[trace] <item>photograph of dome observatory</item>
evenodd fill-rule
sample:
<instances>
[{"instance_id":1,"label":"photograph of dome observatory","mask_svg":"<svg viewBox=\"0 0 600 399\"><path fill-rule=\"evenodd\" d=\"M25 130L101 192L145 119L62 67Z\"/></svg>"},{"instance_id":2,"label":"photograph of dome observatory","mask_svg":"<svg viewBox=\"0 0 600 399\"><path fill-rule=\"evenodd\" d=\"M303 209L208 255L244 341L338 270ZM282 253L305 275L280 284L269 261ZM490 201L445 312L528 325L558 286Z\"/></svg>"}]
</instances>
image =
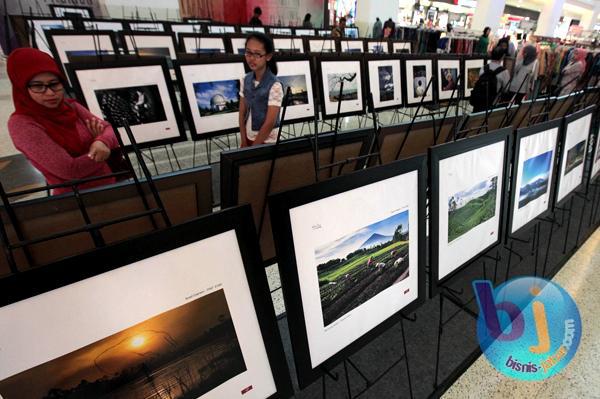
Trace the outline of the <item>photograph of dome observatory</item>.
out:
<instances>
[{"instance_id":1,"label":"photograph of dome observatory","mask_svg":"<svg viewBox=\"0 0 600 399\"><path fill-rule=\"evenodd\" d=\"M240 81L236 79L233 80L228 80L208 82L199 82L193 84L197 104L201 117L234 112L239 112L239 101Z\"/></svg>"}]
</instances>

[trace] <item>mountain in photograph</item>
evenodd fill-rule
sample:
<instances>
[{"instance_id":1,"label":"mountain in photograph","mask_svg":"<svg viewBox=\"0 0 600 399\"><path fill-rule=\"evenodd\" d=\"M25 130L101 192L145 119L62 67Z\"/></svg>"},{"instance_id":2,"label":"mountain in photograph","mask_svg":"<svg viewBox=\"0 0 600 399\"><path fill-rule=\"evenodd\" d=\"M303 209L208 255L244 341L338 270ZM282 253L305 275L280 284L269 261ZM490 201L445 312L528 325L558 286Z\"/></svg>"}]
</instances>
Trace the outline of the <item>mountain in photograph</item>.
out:
<instances>
[{"instance_id":1,"label":"mountain in photograph","mask_svg":"<svg viewBox=\"0 0 600 399\"><path fill-rule=\"evenodd\" d=\"M578 166L582 164L584 159L585 151L586 140L582 140L575 145L570 148L567 152L566 159L565 170L564 174L566 175Z\"/></svg>"},{"instance_id":2,"label":"mountain in photograph","mask_svg":"<svg viewBox=\"0 0 600 399\"><path fill-rule=\"evenodd\" d=\"M528 159L524 162L521 180L521 186L519 190L519 209L546 193L548 189L549 178L553 151L551 150Z\"/></svg>"},{"instance_id":3,"label":"mountain in photograph","mask_svg":"<svg viewBox=\"0 0 600 399\"><path fill-rule=\"evenodd\" d=\"M375 233L374 234L370 236L368 240L364 242L361 248L368 248L388 242L392 240L394 236L387 236Z\"/></svg>"}]
</instances>

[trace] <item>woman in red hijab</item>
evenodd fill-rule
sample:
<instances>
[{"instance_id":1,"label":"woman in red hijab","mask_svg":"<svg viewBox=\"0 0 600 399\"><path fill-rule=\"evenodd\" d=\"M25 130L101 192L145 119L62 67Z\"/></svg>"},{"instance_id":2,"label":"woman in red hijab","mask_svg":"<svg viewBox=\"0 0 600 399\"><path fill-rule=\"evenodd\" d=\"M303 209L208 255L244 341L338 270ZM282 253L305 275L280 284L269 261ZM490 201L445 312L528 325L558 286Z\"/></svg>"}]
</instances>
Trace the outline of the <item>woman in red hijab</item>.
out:
<instances>
[{"instance_id":1,"label":"woman in red hijab","mask_svg":"<svg viewBox=\"0 0 600 399\"><path fill-rule=\"evenodd\" d=\"M12 85L13 102L16 110L9 118L8 127L11 138L14 144L45 177L48 184L57 184L72 180L113 173L106 162L110 155L111 149L117 148L118 144L114 132L109 124L99 119L74 100L65 99L63 83L65 79L52 58L45 53L33 48L19 48L11 53L7 61L7 72ZM113 183L115 178L107 178L78 185L82 189ZM71 191L70 187L53 189L53 195Z\"/></svg>"}]
</instances>

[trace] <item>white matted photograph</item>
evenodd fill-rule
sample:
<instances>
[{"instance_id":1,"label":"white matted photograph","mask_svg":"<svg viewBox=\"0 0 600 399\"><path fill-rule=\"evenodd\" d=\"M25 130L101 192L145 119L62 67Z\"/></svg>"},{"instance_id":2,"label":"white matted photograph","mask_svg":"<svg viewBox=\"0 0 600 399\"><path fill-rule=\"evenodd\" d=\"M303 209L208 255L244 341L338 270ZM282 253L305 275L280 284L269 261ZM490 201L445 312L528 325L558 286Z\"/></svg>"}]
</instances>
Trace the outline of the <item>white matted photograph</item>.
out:
<instances>
[{"instance_id":1,"label":"white matted photograph","mask_svg":"<svg viewBox=\"0 0 600 399\"><path fill-rule=\"evenodd\" d=\"M340 51L343 53L364 53L364 44L362 40L343 40L343 39L339 41Z\"/></svg>"},{"instance_id":2,"label":"white matted photograph","mask_svg":"<svg viewBox=\"0 0 600 399\"><path fill-rule=\"evenodd\" d=\"M244 64L241 62L215 63L180 65L182 81L182 101L188 102L190 115L192 119L190 127L195 138L214 133L239 129L239 112L241 79L245 76Z\"/></svg>"},{"instance_id":3,"label":"white matted photograph","mask_svg":"<svg viewBox=\"0 0 600 399\"><path fill-rule=\"evenodd\" d=\"M596 133L595 140L596 140L594 146L595 147L593 160L592 161L592 165L590 175L590 180L591 180L595 179L598 174L599 171L600 173L600 135Z\"/></svg>"},{"instance_id":4,"label":"white matted photograph","mask_svg":"<svg viewBox=\"0 0 600 399\"><path fill-rule=\"evenodd\" d=\"M73 29L73 26L70 20L52 19L27 19L27 21L29 32L29 37L31 45L52 56L52 53L48 44L44 31L48 30L57 29L61 30L66 29Z\"/></svg>"},{"instance_id":5,"label":"white matted photograph","mask_svg":"<svg viewBox=\"0 0 600 399\"><path fill-rule=\"evenodd\" d=\"M274 46L276 52L297 54L304 53L304 49L303 40L300 38L273 38Z\"/></svg>"},{"instance_id":6,"label":"white matted photograph","mask_svg":"<svg viewBox=\"0 0 600 399\"><path fill-rule=\"evenodd\" d=\"M309 349L311 365L314 369L332 356L402 309L418 297L418 171L413 171L290 209L290 219ZM359 213L356 204L361 204ZM406 191L405 187L415 187Z\"/></svg>"},{"instance_id":7,"label":"white matted photograph","mask_svg":"<svg viewBox=\"0 0 600 399\"><path fill-rule=\"evenodd\" d=\"M163 23L159 22L129 22L129 30L134 31L138 31L159 32L164 32L165 30Z\"/></svg>"},{"instance_id":8,"label":"white matted photograph","mask_svg":"<svg viewBox=\"0 0 600 399\"><path fill-rule=\"evenodd\" d=\"M178 111L177 104L173 104L174 98L174 93L165 76L162 63L157 65L147 65L84 69L79 69L74 71L79 88L91 113L115 121L125 145L131 144L124 129L119 122L123 119L127 121L138 144L148 144L159 141L168 140L176 141L183 136L179 124L181 119Z\"/></svg>"},{"instance_id":9,"label":"white matted photograph","mask_svg":"<svg viewBox=\"0 0 600 399\"><path fill-rule=\"evenodd\" d=\"M269 34L272 35L283 35L290 36L293 34L291 28L283 27L270 27L269 30Z\"/></svg>"},{"instance_id":10,"label":"white matted photograph","mask_svg":"<svg viewBox=\"0 0 600 399\"><path fill-rule=\"evenodd\" d=\"M168 398L270 398L278 392L278 382L275 377L273 358L267 350L277 350L278 343L267 343L264 338L235 230L230 230L120 267L0 308L0 323L3 332L0 339L3 355L0 359L0 396L6 398L34 399L52 397L110 397L116 399L136 397L160 397L159 392L168 392Z\"/></svg>"},{"instance_id":11,"label":"white matted photograph","mask_svg":"<svg viewBox=\"0 0 600 399\"><path fill-rule=\"evenodd\" d=\"M320 77L323 89L323 98L324 114L328 116L335 115L338 107L338 102L341 101L340 114L356 112L360 112L363 108L364 101L362 87L361 64L360 60L344 61L327 61L321 60L320 65L321 77Z\"/></svg>"},{"instance_id":12,"label":"white matted photograph","mask_svg":"<svg viewBox=\"0 0 600 399\"><path fill-rule=\"evenodd\" d=\"M123 24L122 22L102 21L98 21L92 20L94 21L84 21L84 26L86 30L108 30L112 31L117 32L124 30Z\"/></svg>"},{"instance_id":13,"label":"white matted photograph","mask_svg":"<svg viewBox=\"0 0 600 399\"><path fill-rule=\"evenodd\" d=\"M438 85L438 99L441 100L455 99L459 97L459 86L463 79L461 75L460 64L461 63L459 59L451 60L438 59L437 63Z\"/></svg>"},{"instance_id":14,"label":"white matted photograph","mask_svg":"<svg viewBox=\"0 0 600 399\"><path fill-rule=\"evenodd\" d=\"M582 184L584 175L585 160L587 151L587 145L593 113L589 113L584 116L565 124L563 147L559 172L558 185L556 203L560 202L568 196L574 190Z\"/></svg>"},{"instance_id":15,"label":"white matted photograph","mask_svg":"<svg viewBox=\"0 0 600 399\"><path fill-rule=\"evenodd\" d=\"M208 30L208 33L213 34L215 34L236 33L235 28L235 26L229 25L209 25L207 26Z\"/></svg>"},{"instance_id":16,"label":"white matted photograph","mask_svg":"<svg viewBox=\"0 0 600 399\"><path fill-rule=\"evenodd\" d=\"M388 42L387 40L384 40L380 41L367 41L367 51L368 53L377 54L385 54L389 53L389 49Z\"/></svg>"},{"instance_id":17,"label":"white matted photograph","mask_svg":"<svg viewBox=\"0 0 600 399\"><path fill-rule=\"evenodd\" d=\"M336 52L336 43L334 39L323 38L325 39L308 39L308 48L309 52L316 53L332 53Z\"/></svg>"},{"instance_id":18,"label":"white matted photograph","mask_svg":"<svg viewBox=\"0 0 600 399\"><path fill-rule=\"evenodd\" d=\"M235 37L231 37L233 38L230 38L231 48L232 54L240 55L244 55L245 54L245 50L246 38Z\"/></svg>"},{"instance_id":19,"label":"white matted photograph","mask_svg":"<svg viewBox=\"0 0 600 399\"><path fill-rule=\"evenodd\" d=\"M129 54L137 55L141 57L162 57L173 60L176 59L177 55L173 35L168 33L164 34L137 34L134 32L124 32L123 36L125 40L125 44Z\"/></svg>"},{"instance_id":20,"label":"white matted photograph","mask_svg":"<svg viewBox=\"0 0 600 399\"><path fill-rule=\"evenodd\" d=\"M559 135L559 128L555 127L550 129L523 137L518 144L520 150L517 155L515 168L516 178L515 190L512 207L512 224L510 233L514 233L541 214L548 210L551 205L551 189L553 182L553 167L555 163L557 142Z\"/></svg>"},{"instance_id":21,"label":"white matted photograph","mask_svg":"<svg viewBox=\"0 0 600 399\"><path fill-rule=\"evenodd\" d=\"M393 41L392 44L392 53L405 53L409 54L412 52L411 49L411 42L399 42Z\"/></svg>"},{"instance_id":22,"label":"white matted photograph","mask_svg":"<svg viewBox=\"0 0 600 399\"><path fill-rule=\"evenodd\" d=\"M240 32L245 34L248 33L258 32L261 33L266 33L265 30L266 29L262 26L240 26Z\"/></svg>"},{"instance_id":23,"label":"white matted photograph","mask_svg":"<svg viewBox=\"0 0 600 399\"><path fill-rule=\"evenodd\" d=\"M367 64L369 80L369 89L373 97L373 103L375 110L391 107L402 106L402 90L401 61L398 59L391 59L389 60L368 60Z\"/></svg>"},{"instance_id":24,"label":"white matted photograph","mask_svg":"<svg viewBox=\"0 0 600 399\"><path fill-rule=\"evenodd\" d=\"M76 14L82 18L89 19L93 17L93 12L91 8L86 7L66 6L61 6L52 4L48 6L52 9L51 10L53 16L59 18L65 17L65 13L72 14Z\"/></svg>"},{"instance_id":25,"label":"white matted photograph","mask_svg":"<svg viewBox=\"0 0 600 399\"><path fill-rule=\"evenodd\" d=\"M178 34L181 33L194 33L198 34L202 33L202 26L199 24L171 24L170 27L171 31L175 34L176 38L178 38Z\"/></svg>"},{"instance_id":26,"label":"white matted photograph","mask_svg":"<svg viewBox=\"0 0 600 399\"><path fill-rule=\"evenodd\" d=\"M433 61L430 59L418 59L414 60L405 60L406 91L407 95L406 100L407 105L419 104L422 101L426 103L433 101L434 95L434 89L435 85L430 81L434 78L433 71Z\"/></svg>"},{"instance_id":27,"label":"white matted photograph","mask_svg":"<svg viewBox=\"0 0 600 399\"><path fill-rule=\"evenodd\" d=\"M186 53L195 54L216 54L225 53L226 49L224 39L221 37L193 36L194 37L186 36L180 36L180 40L183 44Z\"/></svg>"},{"instance_id":28,"label":"white matted photograph","mask_svg":"<svg viewBox=\"0 0 600 399\"><path fill-rule=\"evenodd\" d=\"M464 62L464 68L463 72L465 76L463 80L464 98L470 97L472 91L479 77L480 72L484 65L484 59L483 58L479 59L466 59Z\"/></svg>"},{"instance_id":29,"label":"white matted photograph","mask_svg":"<svg viewBox=\"0 0 600 399\"><path fill-rule=\"evenodd\" d=\"M313 29L308 29L296 28L295 31L295 36L315 36L315 30Z\"/></svg>"},{"instance_id":30,"label":"white matted photograph","mask_svg":"<svg viewBox=\"0 0 600 399\"><path fill-rule=\"evenodd\" d=\"M501 200L503 193L502 184L504 180L505 140L453 156L439 160L439 190L437 194L439 202L439 226L438 237L439 270L438 279L441 280L495 242L499 240L501 220Z\"/></svg>"},{"instance_id":31,"label":"white matted photograph","mask_svg":"<svg viewBox=\"0 0 600 399\"><path fill-rule=\"evenodd\" d=\"M290 88L290 96L287 103L287 107L285 117L285 121L289 122L295 120L315 118L315 107L313 85L311 73L311 66L309 60L301 60L297 61L277 61L278 71L277 78L282 82L284 97L285 97L288 87Z\"/></svg>"}]
</instances>

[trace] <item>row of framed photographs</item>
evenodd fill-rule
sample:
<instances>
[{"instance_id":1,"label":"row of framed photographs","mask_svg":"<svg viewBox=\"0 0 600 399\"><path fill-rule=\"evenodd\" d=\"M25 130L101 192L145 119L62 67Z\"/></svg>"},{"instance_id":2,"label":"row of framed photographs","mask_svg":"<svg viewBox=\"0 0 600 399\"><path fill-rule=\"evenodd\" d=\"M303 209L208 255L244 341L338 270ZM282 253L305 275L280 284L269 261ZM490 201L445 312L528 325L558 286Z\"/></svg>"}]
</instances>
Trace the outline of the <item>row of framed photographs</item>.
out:
<instances>
[{"instance_id":1,"label":"row of framed photographs","mask_svg":"<svg viewBox=\"0 0 600 399\"><path fill-rule=\"evenodd\" d=\"M340 115L351 115L365 113L368 92L372 93L374 110L381 110L413 105L432 102L438 97L434 91L438 87L439 98L447 95L456 97L460 88L456 81L452 90L438 83L432 71L437 67L440 76L453 65L455 74L459 76L463 67L473 62L483 66L483 59L438 59L434 57L392 55L387 56L365 55L347 55L343 57L331 55L319 55L312 59L305 55L278 56L278 77L284 86L284 92L291 88L291 97L287 99L286 123L314 120L317 114L316 100L318 96L322 118L336 117L338 104L341 100ZM87 105L92 112L105 117L127 118L140 145L157 145L183 140L185 137L168 66L164 59L136 59L130 60L98 61L66 64L67 73L78 99ZM238 115L240 98L240 80L248 70L242 56L229 55L218 57L194 57L173 62L181 97L181 102L194 140L239 131ZM58 58L68 52L56 50ZM430 78L433 83L426 92ZM341 82L345 82L340 96Z\"/></svg>"},{"instance_id":2,"label":"row of framed photographs","mask_svg":"<svg viewBox=\"0 0 600 399\"><path fill-rule=\"evenodd\" d=\"M420 156L357 172L313 185L269 196L269 206L297 373L300 387L306 386L326 370L334 366L426 300L425 278L426 236L426 181L430 181L429 260L429 297L435 297L442 285L452 279L474 259L503 242L504 237L521 231L562 203L585 183L583 174L594 106L562 119L519 130L515 133L509 128L430 148L429 156ZM596 141L591 169L593 178L597 178L600 170L600 149Z\"/></svg>"},{"instance_id":3,"label":"row of framed photographs","mask_svg":"<svg viewBox=\"0 0 600 399\"><path fill-rule=\"evenodd\" d=\"M228 210L54 264L0 280L0 325L7 325L0 340L5 353L0 360L0 396L34 398L51 395L74 394L84 397L148 395L167 391L170 397L288 398L292 393L289 373L261 261L250 206ZM562 119L519 130L513 145L513 133L506 129L431 148L428 177L426 155L403 160L271 196L269 200L274 227L294 358L300 388L304 388L331 367L367 343L426 301L425 275L427 182L430 178L431 234L469 242L462 249L484 251L500 241L506 206L522 202L522 186L513 184L510 196L507 171L511 162L514 167L511 181L529 181L531 176L547 174L547 152L556 160L558 177L557 200L559 204L582 184L590 122L595 106ZM432 257L432 288L460 270L463 263L448 274L439 273L441 257ZM592 178L600 171L598 140L592 158ZM431 255L443 251L439 240L431 242ZM542 202L545 192L527 203ZM566 176L574 172L581 181Z\"/></svg>"}]
</instances>

